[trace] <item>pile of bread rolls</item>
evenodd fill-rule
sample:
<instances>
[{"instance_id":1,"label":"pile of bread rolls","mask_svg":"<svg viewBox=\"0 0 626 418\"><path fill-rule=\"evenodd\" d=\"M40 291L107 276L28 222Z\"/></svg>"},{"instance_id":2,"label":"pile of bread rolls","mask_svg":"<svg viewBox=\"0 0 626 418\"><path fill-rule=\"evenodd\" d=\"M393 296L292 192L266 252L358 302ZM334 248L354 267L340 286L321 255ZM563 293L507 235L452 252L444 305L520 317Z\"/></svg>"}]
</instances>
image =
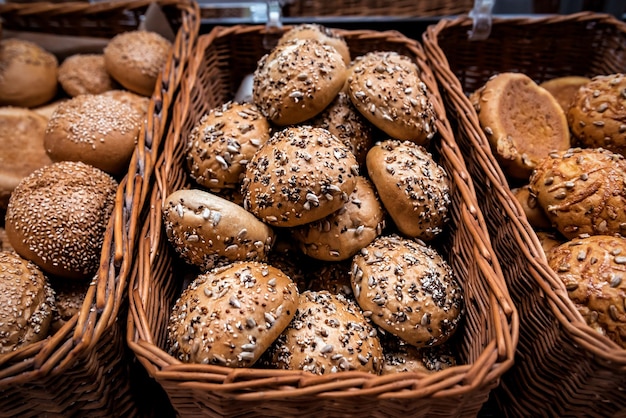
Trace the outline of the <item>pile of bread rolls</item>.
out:
<instances>
[{"instance_id":1,"label":"pile of bread rolls","mask_svg":"<svg viewBox=\"0 0 626 418\"><path fill-rule=\"evenodd\" d=\"M591 78L576 76L560 77L537 84L526 75L518 73L503 73L494 76L470 96L482 127L503 170L508 175L513 194L518 200L541 241L550 266L563 281L570 297L589 326L626 348L626 280L626 223L626 74L599 75Z\"/></svg>"},{"instance_id":2,"label":"pile of bread rolls","mask_svg":"<svg viewBox=\"0 0 626 418\"><path fill-rule=\"evenodd\" d=\"M391 51L374 51L351 59L347 42L327 27L307 23L290 28L272 49L257 62L248 101L222 103L203 115L189 135L186 151L187 170L194 183L191 189L176 190L163 200L163 221L168 240L181 258L196 271L171 311L168 327L168 351L180 361L235 367L257 367L302 370L317 374L357 370L377 374L404 371L434 372L457 363L449 342L462 321L464 309L463 291L452 270L436 249L437 236L444 231L450 207L450 178L427 149L436 133L436 118L429 91L420 78L419 68L410 58Z\"/></svg>"},{"instance_id":3,"label":"pile of bread rolls","mask_svg":"<svg viewBox=\"0 0 626 418\"><path fill-rule=\"evenodd\" d=\"M58 58L35 43L17 38L0 40L0 212L2 216L0 264L0 354L10 352L45 338L60 328L79 311L88 288L99 266L102 247L109 220L114 208L119 179L125 174L148 108L148 104L158 75L170 52L171 43L154 32L133 31L117 35L109 41L101 54L80 54L69 56L59 64Z\"/></svg>"}]
</instances>

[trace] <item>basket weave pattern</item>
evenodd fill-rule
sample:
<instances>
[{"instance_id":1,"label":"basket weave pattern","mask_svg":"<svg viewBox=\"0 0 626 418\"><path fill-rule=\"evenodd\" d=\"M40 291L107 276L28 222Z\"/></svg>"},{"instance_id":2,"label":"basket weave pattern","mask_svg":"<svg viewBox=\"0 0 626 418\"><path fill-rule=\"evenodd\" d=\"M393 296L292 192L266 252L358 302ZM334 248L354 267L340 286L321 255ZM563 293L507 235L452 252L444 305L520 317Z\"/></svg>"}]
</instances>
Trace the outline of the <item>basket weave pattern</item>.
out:
<instances>
[{"instance_id":1,"label":"basket weave pattern","mask_svg":"<svg viewBox=\"0 0 626 418\"><path fill-rule=\"evenodd\" d=\"M312 16L371 16L404 17L446 16L467 13L472 9L473 1L465 0L456 1L452 0L422 0L418 1L410 0L346 0L329 8L329 3L321 0L292 0L285 3L284 10L285 16L293 17Z\"/></svg>"}]
</instances>

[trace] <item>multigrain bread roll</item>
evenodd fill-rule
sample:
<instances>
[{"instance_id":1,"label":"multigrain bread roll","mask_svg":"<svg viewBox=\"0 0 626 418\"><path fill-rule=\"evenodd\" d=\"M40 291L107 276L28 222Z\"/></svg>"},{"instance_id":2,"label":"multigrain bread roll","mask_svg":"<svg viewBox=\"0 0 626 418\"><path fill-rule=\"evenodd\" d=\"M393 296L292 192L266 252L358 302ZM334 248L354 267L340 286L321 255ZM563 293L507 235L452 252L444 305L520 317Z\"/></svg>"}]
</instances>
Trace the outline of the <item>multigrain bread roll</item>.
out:
<instances>
[{"instance_id":1,"label":"multigrain bread roll","mask_svg":"<svg viewBox=\"0 0 626 418\"><path fill-rule=\"evenodd\" d=\"M444 169L434 161L431 154L421 146L409 141L387 140L375 144L368 152L366 162L368 173L385 208L401 233L409 237L415 237L425 240L430 240L440 233L444 224L447 220L450 203L450 181Z\"/></svg>"},{"instance_id":2,"label":"multigrain bread roll","mask_svg":"<svg viewBox=\"0 0 626 418\"><path fill-rule=\"evenodd\" d=\"M126 89L144 96L150 97L154 91L157 79L169 56L172 43L157 33L140 30L121 33L112 38L104 49L104 56L106 69L111 76Z\"/></svg>"},{"instance_id":3,"label":"multigrain bread roll","mask_svg":"<svg viewBox=\"0 0 626 418\"><path fill-rule=\"evenodd\" d=\"M339 262L315 263L307 270L307 279L305 289L313 291L327 291L335 295L339 295L349 300L354 300L354 296L352 291L350 279L351 263L351 259Z\"/></svg>"},{"instance_id":4,"label":"multigrain bread roll","mask_svg":"<svg viewBox=\"0 0 626 418\"><path fill-rule=\"evenodd\" d=\"M391 137L400 140L408 140L425 146L432 138L436 132L436 115L430 99L430 93L426 85L421 79L417 65L408 57L395 52L377 51L357 57L350 67L347 81L349 97L358 111L374 125Z\"/></svg>"},{"instance_id":5,"label":"multigrain bread roll","mask_svg":"<svg viewBox=\"0 0 626 418\"><path fill-rule=\"evenodd\" d=\"M244 199L244 207L263 221L273 226L287 227L301 225L321 219L341 208L348 200L356 185L356 177L359 173L355 157L337 138L324 129L307 126L292 126L276 132L272 136L265 144L261 146L247 166L242 188Z\"/></svg>"},{"instance_id":6,"label":"multigrain bread roll","mask_svg":"<svg viewBox=\"0 0 626 418\"><path fill-rule=\"evenodd\" d=\"M282 126L300 123L315 116L330 104L344 85L346 78L346 66L341 56L336 49L313 39L299 40L295 39L278 45L271 51L260 59L254 73L253 88L253 101L272 123Z\"/></svg>"},{"instance_id":7,"label":"multigrain bread roll","mask_svg":"<svg viewBox=\"0 0 626 418\"><path fill-rule=\"evenodd\" d=\"M356 301L365 312L371 313L370 318L378 326L388 332L419 348L439 345L445 342L455 333L461 320L463 311L463 292L450 266L434 249L420 242L393 235L380 237L352 258L351 283Z\"/></svg>"},{"instance_id":8,"label":"multigrain bread roll","mask_svg":"<svg viewBox=\"0 0 626 418\"><path fill-rule=\"evenodd\" d=\"M626 156L626 75L619 73L605 76L596 76L588 83L582 86L577 92L567 114L568 120L576 145L589 148L601 147Z\"/></svg>"},{"instance_id":9,"label":"multigrain bread roll","mask_svg":"<svg viewBox=\"0 0 626 418\"><path fill-rule=\"evenodd\" d=\"M505 173L515 179L527 180L537 164L551 152L570 149L570 133L565 114L556 99L546 90L540 87L526 74L508 72L492 76L485 85L472 94L470 98L478 114L479 122L487 137L495 156Z\"/></svg>"},{"instance_id":10,"label":"multigrain bread roll","mask_svg":"<svg viewBox=\"0 0 626 418\"><path fill-rule=\"evenodd\" d=\"M342 57L346 66L350 64L351 60L349 48L344 38L331 29L318 24L308 23L304 24L295 25L284 33L278 41L278 45L285 43L294 39L304 40L305 39L313 39L330 46L336 49Z\"/></svg>"},{"instance_id":11,"label":"multigrain bread roll","mask_svg":"<svg viewBox=\"0 0 626 418\"><path fill-rule=\"evenodd\" d=\"M14 252L0 251L0 355L5 354L46 338L49 330L55 303L54 293L43 274L35 264L24 259Z\"/></svg>"},{"instance_id":12,"label":"multigrain bread roll","mask_svg":"<svg viewBox=\"0 0 626 418\"><path fill-rule=\"evenodd\" d=\"M172 310L168 325L168 341L171 354L183 362L211 364L232 367L248 367L254 364L258 359L288 325L296 313L298 302L298 290L292 280L279 270L266 264L253 262L238 262L222 268L215 269L200 275L185 289Z\"/></svg>"},{"instance_id":13,"label":"multigrain bread roll","mask_svg":"<svg viewBox=\"0 0 626 418\"><path fill-rule=\"evenodd\" d=\"M108 96L86 94L80 95L60 104L54 112L48 122L44 139L45 150L53 161L80 161L98 168L112 175L121 175L128 171L128 165L135 147L143 119L143 115L127 104Z\"/></svg>"},{"instance_id":14,"label":"multigrain bread roll","mask_svg":"<svg viewBox=\"0 0 626 418\"><path fill-rule=\"evenodd\" d=\"M237 261L264 261L273 244L274 234L272 229L240 206L205 191L193 189L175 191L166 198L163 204L163 216L165 229L168 239L180 256L188 263L199 266L205 270Z\"/></svg>"},{"instance_id":15,"label":"multigrain bread roll","mask_svg":"<svg viewBox=\"0 0 626 418\"><path fill-rule=\"evenodd\" d=\"M186 151L186 160L190 175L199 185L209 188L239 188L247 164L256 152L270 137L270 125L256 105L248 103L243 104L228 102L216 108L212 109L197 122L189 136Z\"/></svg>"},{"instance_id":16,"label":"multigrain bread roll","mask_svg":"<svg viewBox=\"0 0 626 418\"><path fill-rule=\"evenodd\" d=\"M8 206L5 219L5 227L10 243L18 254L38 265L44 272L62 277L82 279L92 276L98 269L103 241L109 219L113 210L118 185L115 179L101 170L81 162L67 162L54 163L37 170L21 181L12 194Z\"/></svg>"},{"instance_id":17,"label":"multigrain bread roll","mask_svg":"<svg viewBox=\"0 0 626 418\"><path fill-rule=\"evenodd\" d=\"M380 337L384 353L384 366L382 372L383 375L406 372L416 372L430 374L455 366L457 363L456 358L450 347L446 344L433 347L418 348L405 342L398 338L388 334L384 337Z\"/></svg>"},{"instance_id":18,"label":"multigrain bread roll","mask_svg":"<svg viewBox=\"0 0 626 418\"><path fill-rule=\"evenodd\" d=\"M376 331L366 319L362 311L357 304L344 298L325 291L314 292L306 291L301 294L296 314L292 321L268 351L271 364L280 369L301 370L320 375L356 370L379 374L383 365L383 353Z\"/></svg>"},{"instance_id":19,"label":"multigrain bread roll","mask_svg":"<svg viewBox=\"0 0 626 418\"><path fill-rule=\"evenodd\" d=\"M47 123L47 119L33 111L26 108L12 107L0 107L0 209L6 209L11 194L22 179L37 169L52 163L44 148L44 136Z\"/></svg>"},{"instance_id":20,"label":"multigrain bread roll","mask_svg":"<svg viewBox=\"0 0 626 418\"><path fill-rule=\"evenodd\" d=\"M538 204L536 195L531 193L530 186L527 184L510 190L513 195L520 204L531 226L535 228L551 228L551 223L544 211L542 207Z\"/></svg>"},{"instance_id":21,"label":"multigrain bread roll","mask_svg":"<svg viewBox=\"0 0 626 418\"><path fill-rule=\"evenodd\" d=\"M563 281L570 297L588 324L599 332L604 334L626 349L626 313L625 309L626 295L626 238L598 235L585 238L574 239L554 249L549 253L548 260L549 265Z\"/></svg>"},{"instance_id":22,"label":"multigrain bread roll","mask_svg":"<svg viewBox=\"0 0 626 418\"><path fill-rule=\"evenodd\" d=\"M63 89L69 96L74 97L83 94L99 94L114 89L116 85L106 69L103 54L75 54L65 59L58 68L58 79L59 83Z\"/></svg>"},{"instance_id":23,"label":"multigrain bread roll","mask_svg":"<svg viewBox=\"0 0 626 418\"><path fill-rule=\"evenodd\" d=\"M64 326L73 316L78 314L83 304L85 297L90 286L91 280L73 280L69 281L62 278L51 277L49 282L55 294L55 309L53 313L53 317L51 325L51 333L54 333Z\"/></svg>"},{"instance_id":24,"label":"multigrain bread roll","mask_svg":"<svg viewBox=\"0 0 626 418\"><path fill-rule=\"evenodd\" d=\"M36 107L50 101L55 95L57 91L57 78L58 62L55 56L34 43L24 40L11 38L0 40L0 106Z\"/></svg>"},{"instance_id":25,"label":"multigrain bread roll","mask_svg":"<svg viewBox=\"0 0 626 418\"><path fill-rule=\"evenodd\" d=\"M589 82L590 78L579 76L565 76L551 79L539 84L539 86L545 89L552 94L562 108L566 115L579 88Z\"/></svg>"},{"instance_id":26,"label":"multigrain bread roll","mask_svg":"<svg viewBox=\"0 0 626 418\"><path fill-rule=\"evenodd\" d=\"M572 239L584 234L591 235L608 235L617 234L626 235L626 161L623 156L604 149L586 149L574 148L569 150L551 154L538 164L530 180L530 189L554 226L565 238Z\"/></svg>"}]
</instances>

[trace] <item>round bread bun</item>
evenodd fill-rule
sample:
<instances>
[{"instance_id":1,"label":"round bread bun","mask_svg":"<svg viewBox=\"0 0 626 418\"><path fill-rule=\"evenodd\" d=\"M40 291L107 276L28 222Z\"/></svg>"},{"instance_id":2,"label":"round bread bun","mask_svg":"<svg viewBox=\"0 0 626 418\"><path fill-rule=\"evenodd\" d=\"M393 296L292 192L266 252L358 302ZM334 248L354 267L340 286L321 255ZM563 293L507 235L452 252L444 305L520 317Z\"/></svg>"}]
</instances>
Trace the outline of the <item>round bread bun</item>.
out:
<instances>
[{"instance_id":1,"label":"round bread bun","mask_svg":"<svg viewBox=\"0 0 626 418\"><path fill-rule=\"evenodd\" d=\"M29 41L12 38L0 40L0 106L36 107L50 101L57 94L57 78L58 62L55 56L34 43Z\"/></svg>"},{"instance_id":2,"label":"round bread bun","mask_svg":"<svg viewBox=\"0 0 626 418\"><path fill-rule=\"evenodd\" d=\"M244 197L244 207L263 221L273 226L288 227L301 225L321 219L339 209L347 202L356 185L356 177L358 173L358 165L354 156L337 138L324 129L307 126L292 126L274 133L270 139L260 147L246 167L246 172L242 185L242 190Z\"/></svg>"},{"instance_id":3,"label":"round bread bun","mask_svg":"<svg viewBox=\"0 0 626 418\"><path fill-rule=\"evenodd\" d=\"M350 64L351 60L349 48L344 38L336 33L331 29L320 24L308 23L296 25L285 32L278 41L278 46L294 39L304 40L305 39L313 39L330 46L336 49L341 56L346 66Z\"/></svg>"},{"instance_id":4,"label":"round bread bun","mask_svg":"<svg viewBox=\"0 0 626 418\"><path fill-rule=\"evenodd\" d=\"M430 374L455 366L457 363L456 358L448 344L444 344L433 347L418 348L405 342L394 336L387 334L381 341L384 353L384 365L382 375L406 372L414 372Z\"/></svg>"},{"instance_id":5,"label":"round bread bun","mask_svg":"<svg viewBox=\"0 0 626 418\"><path fill-rule=\"evenodd\" d=\"M342 141L344 145L350 149L355 156L359 165L364 166L367 153L373 144L373 130L371 125L356 109L345 92L341 91L327 108L315 117L307 122L310 125L326 129L332 134Z\"/></svg>"},{"instance_id":6,"label":"round bread bun","mask_svg":"<svg viewBox=\"0 0 626 418\"><path fill-rule=\"evenodd\" d=\"M537 201L557 230L566 238L573 239L583 234L592 235L610 235L617 234L626 235L626 161L623 156L604 149L585 149L576 148L552 154L539 163L530 180L531 193L537 196Z\"/></svg>"},{"instance_id":7,"label":"round bread bun","mask_svg":"<svg viewBox=\"0 0 626 418\"><path fill-rule=\"evenodd\" d=\"M409 237L415 237L425 240L431 240L441 232L444 224L447 220L450 204L450 181L444 169L433 160L432 155L421 146L409 141L388 140L374 144L368 153L366 163L369 175L386 210L401 233Z\"/></svg>"},{"instance_id":8,"label":"round bread bun","mask_svg":"<svg viewBox=\"0 0 626 418\"><path fill-rule=\"evenodd\" d=\"M152 96L158 76L162 70L169 56L172 43L157 33L140 30L135 30L121 33L112 38L104 49L104 55L106 70L120 85L133 92L148 97Z\"/></svg>"},{"instance_id":9,"label":"round bread bun","mask_svg":"<svg viewBox=\"0 0 626 418\"><path fill-rule=\"evenodd\" d=\"M193 190L178 190L168 195L163 204L163 215L165 230L169 241L184 260L205 270L237 261L264 261L273 244L274 234L272 229L240 206L205 191L195 189Z\"/></svg>"},{"instance_id":10,"label":"round bread bun","mask_svg":"<svg viewBox=\"0 0 626 418\"><path fill-rule=\"evenodd\" d=\"M546 90L541 87L525 74L508 72L495 75L488 80L485 85L472 94L471 100L478 114L478 118L497 160L505 173L515 179L527 180L540 160L546 157L550 152L570 149L570 133L565 114L556 99Z\"/></svg>"},{"instance_id":11,"label":"round bread bun","mask_svg":"<svg viewBox=\"0 0 626 418\"><path fill-rule=\"evenodd\" d=\"M113 89L100 94L102 95L113 98L129 105L145 118L148 112L149 102L150 104L150 98L133 93L129 91L125 90Z\"/></svg>"},{"instance_id":12,"label":"round bread bun","mask_svg":"<svg viewBox=\"0 0 626 418\"><path fill-rule=\"evenodd\" d=\"M301 251L308 256L319 260L332 261L339 261L348 259L370 243L381 234L385 226L383 209L379 201L373 186L365 177L356 176L356 187L350 195L348 201L341 208L322 219L299 226L292 229L292 235L299 244Z\"/></svg>"},{"instance_id":13,"label":"round bread bun","mask_svg":"<svg viewBox=\"0 0 626 418\"><path fill-rule=\"evenodd\" d=\"M128 166L137 141L143 117L129 105L108 96L84 94L73 98L59 105L48 122L44 139L45 150L53 161L81 161L114 175L121 175L128 171Z\"/></svg>"},{"instance_id":14,"label":"round bread bun","mask_svg":"<svg viewBox=\"0 0 626 418\"><path fill-rule=\"evenodd\" d=\"M380 237L354 257L352 261L351 282L356 301L363 310L371 313L371 320L382 329L419 348L440 345L449 339L457 329L463 314L463 292L451 268L436 250L419 242L394 235Z\"/></svg>"},{"instance_id":15,"label":"round bread bun","mask_svg":"<svg viewBox=\"0 0 626 418\"><path fill-rule=\"evenodd\" d=\"M358 111L374 125L391 137L400 140L408 140L425 146L432 138L436 132L436 114L430 100L430 93L427 87L421 79L417 65L407 56L401 55L395 52L377 51L357 57L350 67L347 83L349 97Z\"/></svg>"},{"instance_id":16,"label":"round bread bun","mask_svg":"<svg viewBox=\"0 0 626 418\"><path fill-rule=\"evenodd\" d=\"M6 209L11 194L22 179L37 169L52 163L44 148L44 136L47 123L46 118L26 108L12 107L0 107L0 209Z\"/></svg>"},{"instance_id":17,"label":"round bread bun","mask_svg":"<svg viewBox=\"0 0 626 418\"><path fill-rule=\"evenodd\" d=\"M0 355L5 354L32 343L42 340L48 336L55 302L54 293L43 274L36 265L22 258L17 253L2 251L0 257Z\"/></svg>"},{"instance_id":18,"label":"round bread bun","mask_svg":"<svg viewBox=\"0 0 626 418\"><path fill-rule=\"evenodd\" d=\"M379 374L383 365L383 353L376 331L366 319L361 309L352 301L325 291L316 292L306 291L300 295L298 309L293 320L268 351L272 365L280 369L301 370L320 375L356 370Z\"/></svg>"},{"instance_id":19,"label":"round bread bun","mask_svg":"<svg viewBox=\"0 0 626 418\"><path fill-rule=\"evenodd\" d=\"M172 355L186 363L214 364L231 367L247 367L252 366L288 325L296 313L299 296L297 288L293 281L281 271L266 264L254 262L237 262L225 267L212 270L199 276L185 289L172 310L168 325L168 340Z\"/></svg>"},{"instance_id":20,"label":"round bread bun","mask_svg":"<svg viewBox=\"0 0 626 418\"><path fill-rule=\"evenodd\" d=\"M602 332L626 349L626 238L597 235L589 237L574 239L552 250L548 257L549 265L563 281L570 297L588 324L593 328Z\"/></svg>"},{"instance_id":21,"label":"round bread bun","mask_svg":"<svg viewBox=\"0 0 626 418\"><path fill-rule=\"evenodd\" d=\"M56 308L53 314L53 318L51 326L51 334L62 328L71 318L79 312L82 307L85 297L90 286L91 280L67 280L52 277L50 280L50 284L55 293Z\"/></svg>"},{"instance_id":22,"label":"round bread bun","mask_svg":"<svg viewBox=\"0 0 626 418\"><path fill-rule=\"evenodd\" d=\"M596 76L588 83L579 88L567 114L569 124L577 145L589 148L604 148L626 156L626 74L619 73L605 76Z\"/></svg>"},{"instance_id":23,"label":"round bread bun","mask_svg":"<svg viewBox=\"0 0 626 418\"><path fill-rule=\"evenodd\" d=\"M546 256L549 256L550 252L555 248L564 243L564 241L559 235L559 234L553 231L535 231L536 234L539 240L543 250Z\"/></svg>"},{"instance_id":24,"label":"round bread bun","mask_svg":"<svg viewBox=\"0 0 626 418\"><path fill-rule=\"evenodd\" d=\"M551 228L551 223L544 211L542 207L538 204L536 195L531 192L530 187L528 184L511 189L512 194L520 204L525 214L530 225L535 228Z\"/></svg>"},{"instance_id":25,"label":"round bread bun","mask_svg":"<svg viewBox=\"0 0 626 418\"><path fill-rule=\"evenodd\" d=\"M52 116L57 107L62 103L68 100L67 98L61 98L51 102L38 107L32 108L32 112L33 111L49 120Z\"/></svg>"},{"instance_id":26,"label":"round bread bun","mask_svg":"<svg viewBox=\"0 0 626 418\"><path fill-rule=\"evenodd\" d=\"M306 290L315 291L327 291L335 295L339 295L349 300L354 300L354 296L352 291L350 279L351 264L351 260L348 260L339 262L317 263L310 268L306 285Z\"/></svg>"},{"instance_id":27,"label":"round bread bun","mask_svg":"<svg viewBox=\"0 0 626 418\"><path fill-rule=\"evenodd\" d=\"M253 88L253 100L264 114L272 123L282 126L300 123L318 114L330 104L344 85L346 78L346 66L341 56L336 49L313 39L299 40L295 39L276 46L269 54L264 55L259 61L254 73Z\"/></svg>"},{"instance_id":28,"label":"round bread bun","mask_svg":"<svg viewBox=\"0 0 626 418\"><path fill-rule=\"evenodd\" d=\"M104 56L101 54L75 54L65 59L58 68L58 79L59 83L63 89L69 96L74 97L83 94L99 94L111 90L115 88L115 84L105 67Z\"/></svg>"},{"instance_id":29,"label":"round bread bun","mask_svg":"<svg viewBox=\"0 0 626 418\"><path fill-rule=\"evenodd\" d=\"M99 169L81 162L73 162L65 161L51 164L35 171L21 181L12 194L8 206L5 219L5 228L10 242L17 253L36 264L46 273L63 277L80 279L91 277L98 269L104 237L109 219L114 207L118 184L114 178Z\"/></svg>"},{"instance_id":30,"label":"round bread bun","mask_svg":"<svg viewBox=\"0 0 626 418\"><path fill-rule=\"evenodd\" d=\"M562 108L566 115L573 100L579 88L589 82L591 80L587 77L575 76L565 76L551 79L539 84L539 86L545 89L552 94Z\"/></svg>"},{"instance_id":31,"label":"round bread bun","mask_svg":"<svg viewBox=\"0 0 626 418\"><path fill-rule=\"evenodd\" d=\"M190 175L199 185L209 188L240 188L240 184L244 174L246 165L261 145L268 141L270 134L270 126L268 121L254 104L246 103L241 104L229 102L212 109L197 122L189 136L186 152L187 164Z\"/></svg>"}]
</instances>

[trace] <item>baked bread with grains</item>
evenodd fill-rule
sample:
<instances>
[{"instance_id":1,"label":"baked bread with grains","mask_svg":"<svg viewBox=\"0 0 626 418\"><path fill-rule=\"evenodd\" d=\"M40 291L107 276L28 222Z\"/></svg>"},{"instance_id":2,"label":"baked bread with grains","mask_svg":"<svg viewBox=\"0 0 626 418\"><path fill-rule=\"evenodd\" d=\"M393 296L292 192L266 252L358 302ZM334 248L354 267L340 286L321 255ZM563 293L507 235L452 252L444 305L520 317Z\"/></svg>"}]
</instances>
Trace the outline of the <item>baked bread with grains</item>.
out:
<instances>
[{"instance_id":1,"label":"baked bread with grains","mask_svg":"<svg viewBox=\"0 0 626 418\"><path fill-rule=\"evenodd\" d=\"M349 48L344 38L331 29L322 25L313 23L306 23L302 24L299 24L292 27L284 33L278 41L278 45L285 43L294 39L304 40L305 39L313 39L330 46L336 49L342 57L347 67L350 64L351 60Z\"/></svg>"},{"instance_id":2,"label":"baked bread with grains","mask_svg":"<svg viewBox=\"0 0 626 418\"><path fill-rule=\"evenodd\" d=\"M59 83L63 89L71 98L82 94L99 94L114 89L116 85L106 69L103 54L76 54L66 58L61 64L58 69L58 79Z\"/></svg>"},{"instance_id":3,"label":"baked bread with grains","mask_svg":"<svg viewBox=\"0 0 626 418\"><path fill-rule=\"evenodd\" d=\"M511 189L512 194L520 204L526 216L528 221L533 228L549 228L552 226L550 221L540 205L537 203L537 197L532 193L528 184Z\"/></svg>"},{"instance_id":4,"label":"baked bread with grains","mask_svg":"<svg viewBox=\"0 0 626 418\"><path fill-rule=\"evenodd\" d=\"M114 89L101 93L101 95L113 98L117 100L127 104L136 110L140 114L145 117L147 114L150 101L150 98L143 96L137 94L126 90L118 89Z\"/></svg>"},{"instance_id":5,"label":"baked bread with grains","mask_svg":"<svg viewBox=\"0 0 626 418\"><path fill-rule=\"evenodd\" d=\"M305 290L316 291L327 291L335 295L340 295L349 300L354 300L354 296L352 291L350 279L351 263L351 259L338 262L316 263L308 270L307 280L305 286Z\"/></svg>"},{"instance_id":6,"label":"baked bread with grains","mask_svg":"<svg viewBox=\"0 0 626 418\"><path fill-rule=\"evenodd\" d=\"M433 347L418 348L403 341L395 336L388 334L381 338L385 359L382 374L385 375L404 372L433 374L439 371L447 369L456 365L457 361L455 356L448 344L444 344Z\"/></svg>"},{"instance_id":7,"label":"baked bread with grains","mask_svg":"<svg viewBox=\"0 0 626 418\"><path fill-rule=\"evenodd\" d=\"M51 325L51 334L62 328L73 316L79 313L92 280L65 280L62 278L50 277L49 282L55 294L55 308Z\"/></svg>"},{"instance_id":8,"label":"baked bread with grains","mask_svg":"<svg viewBox=\"0 0 626 418\"><path fill-rule=\"evenodd\" d=\"M552 94L562 108L566 115L579 88L589 82L590 78L579 76L564 76L550 79L539 84L539 86L545 89Z\"/></svg>"},{"instance_id":9,"label":"baked bread with grains","mask_svg":"<svg viewBox=\"0 0 626 418\"><path fill-rule=\"evenodd\" d=\"M547 257L553 249L566 242L556 231L550 231L540 230L535 232L544 252Z\"/></svg>"}]
</instances>

